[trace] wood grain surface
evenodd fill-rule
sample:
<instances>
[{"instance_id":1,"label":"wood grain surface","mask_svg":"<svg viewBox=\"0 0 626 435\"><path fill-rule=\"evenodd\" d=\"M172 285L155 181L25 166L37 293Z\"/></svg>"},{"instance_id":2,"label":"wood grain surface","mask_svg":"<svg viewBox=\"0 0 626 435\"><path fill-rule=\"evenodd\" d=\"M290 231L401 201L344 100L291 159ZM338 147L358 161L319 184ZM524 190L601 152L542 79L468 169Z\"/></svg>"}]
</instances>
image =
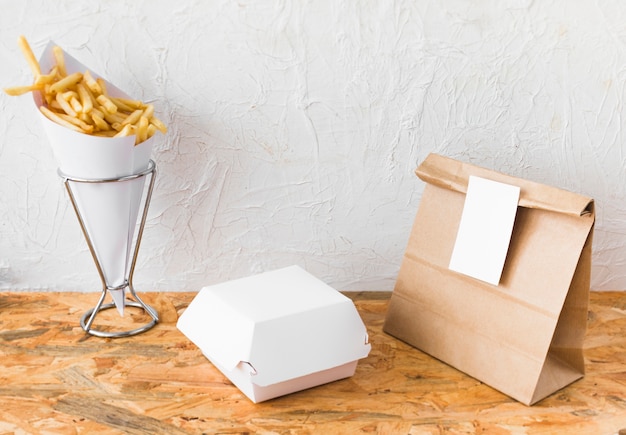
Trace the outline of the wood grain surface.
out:
<instances>
[{"instance_id":1,"label":"wood grain surface","mask_svg":"<svg viewBox=\"0 0 626 435\"><path fill-rule=\"evenodd\" d=\"M96 304L98 293L0 292L0 434L107 434L111 433L146 434L445 434L615 434L626 425L626 292L592 292L585 351L587 373L584 378L531 407L516 402L476 380L381 332L390 293L372 292L346 293L353 299L367 327L372 345L370 356L361 360L353 377L254 405L235 387L176 328L177 317L193 298L193 293L139 293L159 312L162 322L144 334L126 338L104 339L85 335L79 324L81 315ZM99 313L97 321L102 328L109 324L128 329L148 320L140 311L130 307L122 320L114 309Z\"/></svg>"}]
</instances>

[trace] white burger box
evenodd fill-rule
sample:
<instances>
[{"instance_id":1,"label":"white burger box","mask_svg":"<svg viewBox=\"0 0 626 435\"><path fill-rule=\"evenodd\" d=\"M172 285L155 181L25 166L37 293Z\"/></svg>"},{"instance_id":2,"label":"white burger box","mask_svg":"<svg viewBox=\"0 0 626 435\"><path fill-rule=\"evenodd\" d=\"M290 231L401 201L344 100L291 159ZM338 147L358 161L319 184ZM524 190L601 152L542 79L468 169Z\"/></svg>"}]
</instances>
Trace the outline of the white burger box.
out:
<instances>
[{"instance_id":1,"label":"white burger box","mask_svg":"<svg viewBox=\"0 0 626 435\"><path fill-rule=\"evenodd\" d=\"M355 371L358 360L367 356L371 348L366 329L352 301L347 297L296 265L203 288L198 293L180 317L177 324L178 329L198 347L208 359L252 401L256 403L352 376Z\"/></svg>"}]
</instances>

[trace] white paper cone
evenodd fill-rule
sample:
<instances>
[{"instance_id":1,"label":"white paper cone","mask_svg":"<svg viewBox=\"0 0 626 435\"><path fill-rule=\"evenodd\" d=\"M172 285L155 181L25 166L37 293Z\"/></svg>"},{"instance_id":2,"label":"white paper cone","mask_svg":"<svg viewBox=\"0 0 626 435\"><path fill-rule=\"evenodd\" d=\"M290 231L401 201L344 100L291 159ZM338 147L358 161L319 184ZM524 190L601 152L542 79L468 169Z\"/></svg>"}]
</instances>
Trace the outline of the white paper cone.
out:
<instances>
[{"instance_id":1,"label":"white paper cone","mask_svg":"<svg viewBox=\"0 0 626 435\"><path fill-rule=\"evenodd\" d=\"M82 218L108 287L115 287L123 285L128 277L131 260L134 235L145 181L142 177L128 181L109 183L86 183L69 181L76 203L77 208ZM120 315L123 315L124 301L125 295L124 290L110 291Z\"/></svg>"},{"instance_id":2,"label":"white paper cone","mask_svg":"<svg viewBox=\"0 0 626 435\"><path fill-rule=\"evenodd\" d=\"M132 245L145 182L144 177L128 181L104 183L86 183L69 181L78 208L102 270L108 287L113 287L123 285L129 274ZM75 178L92 180L117 178L136 174L148 168L152 148L153 138L135 146L135 136L112 138L93 136L77 132L52 122L39 111L42 122L61 172L70 178ZM50 42L39 60L43 72L47 72L55 63L52 49L55 44ZM65 54L67 73L84 72L89 69L69 55ZM124 312L125 296L124 290L109 291L121 316ZM126 98L130 97L107 81L107 89L110 95ZM35 102L39 108L43 103L39 93L33 93ZM94 78L100 76L90 70Z\"/></svg>"}]
</instances>

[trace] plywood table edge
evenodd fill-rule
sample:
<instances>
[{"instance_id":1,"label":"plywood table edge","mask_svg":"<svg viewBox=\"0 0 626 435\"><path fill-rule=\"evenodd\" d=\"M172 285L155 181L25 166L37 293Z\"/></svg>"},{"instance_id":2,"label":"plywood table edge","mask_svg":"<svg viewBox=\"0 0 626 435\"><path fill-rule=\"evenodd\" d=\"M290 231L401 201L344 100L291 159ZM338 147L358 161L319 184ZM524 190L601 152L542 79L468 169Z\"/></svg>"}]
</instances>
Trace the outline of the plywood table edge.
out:
<instances>
[{"instance_id":1,"label":"plywood table edge","mask_svg":"<svg viewBox=\"0 0 626 435\"><path fill-rule=\"evenodd\" d=\"M346 379L258 404L250 403L176 328L176 319L193 298L195 292L145 292L140 295L158 310L163 322L140 336L120 339L102 339L85 335L78 322L83 312L95 304L98 293L2 291L0 295L0 433L299 433L390 433L437 434L442 433L537 434L560 433L613 435L626 426L626 292L591 292L587 334L585 345L586 377L531 407L519 404L478 381L383 333L382 325L391 292L344 292L355 304L368 329L372 350L367 358L359 361L355 375ZM127 321L141 321L141 314L129 313Z\"/></svg>"}]
</instances>

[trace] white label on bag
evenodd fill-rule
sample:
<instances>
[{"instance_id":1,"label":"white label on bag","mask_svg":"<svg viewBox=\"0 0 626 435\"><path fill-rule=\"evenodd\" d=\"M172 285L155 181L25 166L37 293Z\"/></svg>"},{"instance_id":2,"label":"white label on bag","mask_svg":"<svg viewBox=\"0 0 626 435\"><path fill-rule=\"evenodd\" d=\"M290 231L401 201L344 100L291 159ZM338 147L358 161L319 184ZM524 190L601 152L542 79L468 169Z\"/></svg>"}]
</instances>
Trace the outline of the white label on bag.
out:
<instances>
[{"instance_id":1,"label":"white label on bag","mask_svg":"<svg viewBox=\"0 0 626 435\"><path fill-rule=\"evenodd\" d=\"M458 231L449 266L452 270L495 285L499 284L511 238L521 188L518 187L474 176L470 176L465 202Z\"/></svg>"}]
</instances>

